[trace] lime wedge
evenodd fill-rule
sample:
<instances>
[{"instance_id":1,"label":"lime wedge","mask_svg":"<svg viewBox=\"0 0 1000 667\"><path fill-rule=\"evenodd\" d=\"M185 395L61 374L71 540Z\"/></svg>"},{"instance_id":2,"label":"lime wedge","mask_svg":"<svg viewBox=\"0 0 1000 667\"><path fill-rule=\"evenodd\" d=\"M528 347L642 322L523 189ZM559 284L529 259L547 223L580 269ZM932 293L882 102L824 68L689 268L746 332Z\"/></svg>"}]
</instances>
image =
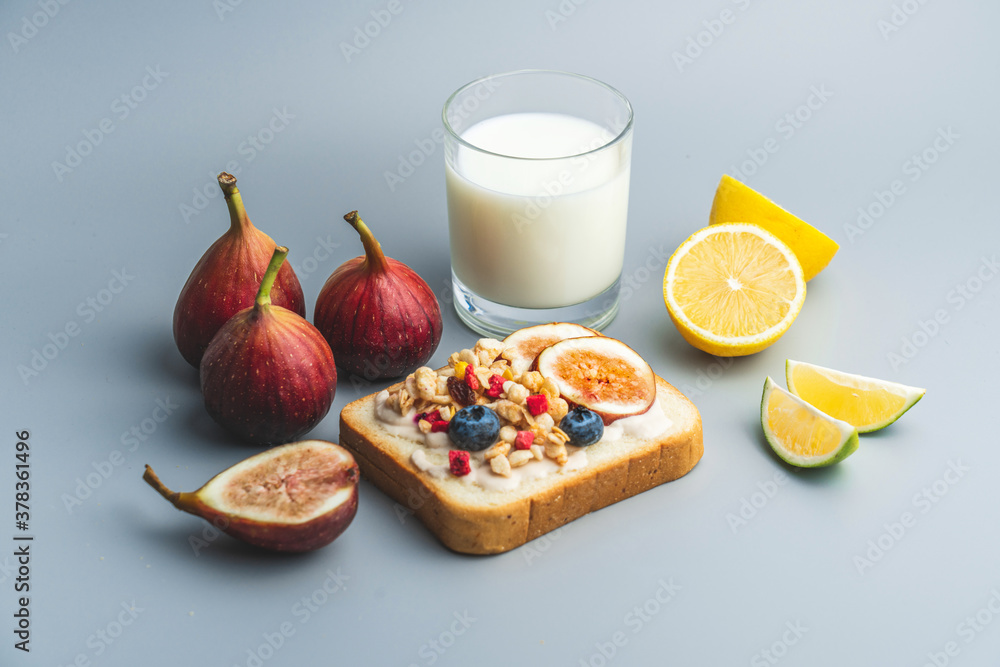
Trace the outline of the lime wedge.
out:
<instances>
[{"instance_id":1,"label":"lime wedge","mask_svg":"<svg viewBox=\"0 0 1000 667\"><path fill-rule=\"evenodd\" d=\"M886 381L846 373L803 362L786 360L786 380L789 391L830 416L850 423L861 433L876 431L894 422L924 396L926 390Z\"/></svg>"},{"instance_id":2,"label":"lime wedge","mask_svg":"<svg viewBox=\"0 0 1000 667\"><path fill-rule=\"evenodd\" d=\"M779 457L789 464L800 467L821 467L839 462L857 450L859 442L857 430L851 425L828 415L776 385L771 378L767 377L764 387L761 405L761 424L768 443Z\"/></svg>"}]
</instances>

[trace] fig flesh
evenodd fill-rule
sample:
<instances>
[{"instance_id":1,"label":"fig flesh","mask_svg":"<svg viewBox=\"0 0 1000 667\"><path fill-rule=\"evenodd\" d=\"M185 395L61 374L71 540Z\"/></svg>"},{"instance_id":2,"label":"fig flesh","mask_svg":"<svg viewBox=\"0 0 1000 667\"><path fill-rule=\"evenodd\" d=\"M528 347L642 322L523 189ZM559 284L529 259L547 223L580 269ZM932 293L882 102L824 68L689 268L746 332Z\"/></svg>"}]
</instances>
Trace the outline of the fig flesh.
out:
<instances>
[{"instance_id":1,"label":"fig flesh","mask_svg":"<svg viewBox=\"0 0 1000 667\"><path fill-rule=\"evenodd\" d=\"M326 416L332 404L337 384L337 374L333 355L327 343L314 326L296 313L271 303L270 292L288 248L277 247L261 282L255 304L237 313L220 329L207 348L201 362L200 377L205 406L212 418L227 430L252 443L272 444L293 441L308 432Z\"/></svg>"},{"instance_id":2,"label":"fig flesh","mask_svg":"<svg viewBox=\"0 0 1000 667\"><path fill-rule=\"evenodd\" d=\"M195 266L182 289L176 303L173 318L174 339L181 354L193 367L198 368L205 350L216 333L237 312L252 305L263 274L276 246L272 239L253 225L247 215L234 177L224 171L217 177L230 213L231 228L211 245ZM272 299L275 304L286 308L305 317L305 302L300 284L291 266L287 264L282 266L274 285Z\"/></svg>"},{"instance_id":3,"label":"fig flesh","mask_svg":"<svg viewBox=\"0 0 1000 667\"><path fill-rule=\"evenodd\" d=\"M146 465L143 479L178 509L203 518L233 537L256 546L276 551L297 552L311 551L327 545L343 533L352 521L357 511L359 470L352 454L336 444L315 439L276 447L251 457L216 475L197 491L181 493L172 491L163 484L150 466Z\"/></svg>"},{"instance_id":4,"label":"fig flesh","mask_svg":"<svg viewBox=\"0 0 1000 667\"><path fill-rule=\"evenodd\" d=\"M537 363L538 371L546 378L551 378L559 388L561 397L573 405L582 406L596 413L608 425L621 418L642 414L649 410L656 398L656 375L641 356L621 341L605 336L568 338L544 349L538 356Z\"/></svg>"},{"instance_id":5,"label":"fig flesh","mask_svg":"<svg viewBox=\"0 0 1000 667\"><path fill-rule=\"evenodd\" d=\"M575 323L553 322L520 329L510 334L503 340L504 346L501 356L510 363L512 371L516 376L532 368L540 352L555 343L568 338L600 336L599 332Z\"/></svg>"},{"instance_id":6,"label":"fig flesh","mask_svg":"<svg viewBox=\"0 0 1000 667\"><path fill-rule=\"evenodd\" d=\"M350 373L371 380L398 377L427 362L438 346L442 332L442 318L437 298L425 281L404 263L385 256L379 243L362 220L353 211L343 217L359 232L366 255L349 260L336 269L324 285L318 297L314 313L314 323L329 343L338 365Z\"/></svg>"}]
</instances>

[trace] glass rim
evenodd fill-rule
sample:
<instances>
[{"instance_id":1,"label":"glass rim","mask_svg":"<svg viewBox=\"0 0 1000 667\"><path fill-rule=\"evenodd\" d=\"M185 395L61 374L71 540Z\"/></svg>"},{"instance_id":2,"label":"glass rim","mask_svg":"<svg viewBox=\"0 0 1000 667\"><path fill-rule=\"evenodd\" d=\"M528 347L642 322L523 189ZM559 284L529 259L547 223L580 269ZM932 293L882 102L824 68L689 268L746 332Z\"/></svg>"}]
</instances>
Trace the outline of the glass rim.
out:
<instances>
[{"instance_id":1,"label":"glass rim","mask_svg":"<svg viewBox=\"0 0 1000 667\"><path fill-rule=\"evenodd\" d=\"M626 96L614 87L596 78L563 70L539 69L521 69L480 77L460 87L448 97L442 110L443 125L447 133L460 144L479 153L512 160L541 161L561 160L585 156L602 151L622 141L632 131L634 116L632 105ZM526 74L551 74L569 77L590 82L608 91L623 104L628 114L627 121L621 131L612 139L598 147L579 153L554 157L522 157L493 152L475 145L463 139L459 133L453 128L448 118L448 109L460 94L475 86L490 80Z\"/></svg>"}]
</instances>

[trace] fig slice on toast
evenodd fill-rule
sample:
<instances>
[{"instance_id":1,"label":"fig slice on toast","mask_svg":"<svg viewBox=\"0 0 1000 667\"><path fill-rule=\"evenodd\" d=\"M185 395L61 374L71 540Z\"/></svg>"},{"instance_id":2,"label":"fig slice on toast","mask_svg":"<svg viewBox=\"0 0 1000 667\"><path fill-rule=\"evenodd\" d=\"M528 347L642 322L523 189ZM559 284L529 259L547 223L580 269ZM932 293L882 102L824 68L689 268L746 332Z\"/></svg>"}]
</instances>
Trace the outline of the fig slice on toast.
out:
<instances>
[{"instance_id":1,"label":"fig slice on toast","mask_svg":"<svg viewBox=\"0 0 1000 667\"><path fill-rule=\"evenodd\" d=\"M607 426L618 419L645 413L656 399L656 375L639 354L618 340L603 336L569 338L553 344L541 351L537 360L538 371L556 383L563 398L572 404L583 406L598 414Z\"/></svg>"},{"instance_id":2,"label":"fig slice on toast","mask_svg":"<svg viewBox=\"0 0 1000 667\"><path fill-rule=\"evenodd\" d=\"M501 356L508 361L515 376L530 369L538 356L544 349L557 342L570 338L597 336L601 335L595 330L573 323L554 322L525 328L513 332L503 340L505 346Z\"/></svg>"}]
</instances>

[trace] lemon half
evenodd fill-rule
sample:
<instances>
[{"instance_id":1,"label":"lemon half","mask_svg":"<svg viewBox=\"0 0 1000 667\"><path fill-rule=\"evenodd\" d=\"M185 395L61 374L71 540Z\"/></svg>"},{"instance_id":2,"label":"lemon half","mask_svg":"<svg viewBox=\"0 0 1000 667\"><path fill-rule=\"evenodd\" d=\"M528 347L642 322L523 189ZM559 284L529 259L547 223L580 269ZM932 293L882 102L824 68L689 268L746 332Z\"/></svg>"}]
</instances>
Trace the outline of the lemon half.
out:
<instances>
[{"instance_id":1,"label":"lemon half","mask_svg":"<svg viewBox=\"0 0 1000 667\"><path fill-rule=\"evenodd\" d=\"M824 233L787 211L766 197L739 181L724 174L715 193L709 220L711 225L734 222L746 222L761 226L776 236L788 245L801 263L806 281L810 280L826 267L838 250L840 246Z\"/></svg>"},{"instance_id":2,"label":"lemon half","mask_svg":"<svg viewBox=\"0 0 1000 667\"><path fill-rule=\"evenodd\" d=\"M664 298L669 315L683 337L695 347L716 356L738 356L756 353L774 343L790 326L800 311L806 295L806 285L801 265L787 245L759 226L743 223L731 223L706 227L689 237L671 256L664 277Z\"/></svg>"}]
</instances>

